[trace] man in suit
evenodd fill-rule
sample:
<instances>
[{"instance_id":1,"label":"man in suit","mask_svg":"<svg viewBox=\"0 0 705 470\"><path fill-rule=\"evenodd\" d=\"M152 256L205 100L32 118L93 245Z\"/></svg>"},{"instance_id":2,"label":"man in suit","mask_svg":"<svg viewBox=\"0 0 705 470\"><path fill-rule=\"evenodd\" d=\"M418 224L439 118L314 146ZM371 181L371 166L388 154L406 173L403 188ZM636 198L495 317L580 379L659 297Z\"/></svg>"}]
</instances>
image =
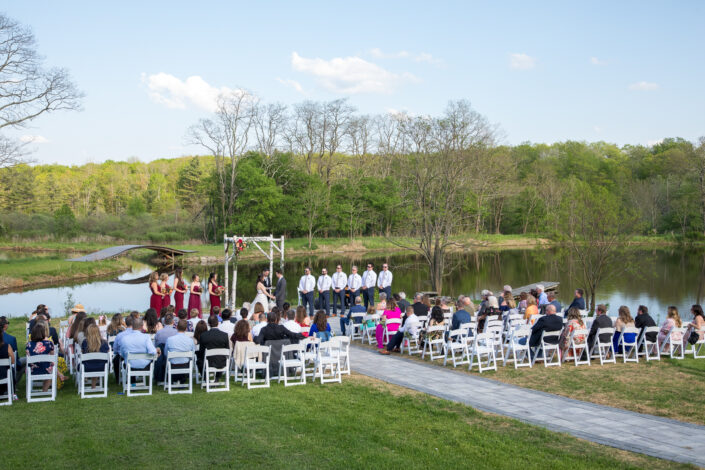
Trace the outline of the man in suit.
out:
<instances>
[{"instance_id":1,"label":"man in suit","mask_svg":"<svg viewBox=\"0 0 705 470\"><path fill-rule=\"evenodd\" d=\"M254 339L257 344L265 345L267 341L272 341L288 339L293 343L297 343L305 337L300 333L295 333L291 331L284 326L277 323L277 315L273 312L269 312L267 315L267 325L261 329L258 336Z\"/></svg>"},{"instance_id":2,"label":"man in suit","mask_svg":"<svg viewBox=\"0 0 705 470\"><path fill-rule=\"evenodd\" d=\"M571 308L576 308L579 310L586 310L586 306L584 297L584 293L583 289L579 288L575 290L575 296L573 300L569 306L566 310L566 312Z\"/></svg>"},{"instance_id":3,"label":"man in suit","mask_svg":"<svg viewBox=\"0 0 705 470\"><path fill-rule=\"evenodd\" d=\"M544 331L548 332L561 331L563 328L563 319L556 315L556 310L554 305L548 304L545 309L546 315L540 318L533 326L531 335L529 341L529 346L532 348L540 346L541 342L541 338ZM557 344L559 340L559 337L554 337L546 338L545 342L551 344Z\"/></svg>"},{"instance_id":4,"label":"man in suit","mask_svg":"<svg viewBox=\"0 0 705 470\"><path fill-rule=\"evenodd\" d=\"M282 310L286 299L286 280L284 277L281 269L277 269L275 272L277 279L277 285L276 283L274 294L276 298L276 306Z\"/></svg>"},{"instance_id":5,"label":"man in suit","mask_svg":"<svg viewBox=\"0 0 705 470\"><path fill-rule=\"evenodd\" d=\"M606 314L606 306L602 304L597 306L595 315L596 315L589 333L588 342L589 350L591 350L596 340L597 332L601 328L610 328L613 326L612 321ZM611 335L607 334L600 335L601 342L606 343L611 341Z\"/></svg>"},{"instance_id":6,"label":"man in suit","mask_svg":"<svg viewBox=\"0 0 705 470\"><path fill-rule=\"evenodd\" d=\"M314 291L316 282L314 277L311 274L311 269L306 266L304 276L300 277L299 290L301 298L301 303L304 307L308 306L309 314L312 318L314 314Z\"/></svg>"},{"instance_id":7,"label":"man in suit","mask_svg":"<svg viewBox=\"0 0 705 470\"><path fill-rule=\"evenodd\" d=\"M640 331L638 340L640 340L643 333L643 329L646 327L650 327L657 326L654 320L648 312L648 308L644 305L640 305L637 311L637 315L635 319L635 327L642 331ZM650 341L655 342L657 339L657 332L649 332L646 337Z\"/></svg>"},{"instance_id":8,"label":"man in suit","mask_svg":"<svg viewBox=\"0 0 705 470\"><path fill-rule=\"evenodd\" d=\"M230 344L229 339L227 334L218 328L219 323L217 315L211 315L208 319L209 330L202 333L199 341L200 349L197 355L197 363L199 370L203 371L205 355L205 352L210 349L230 349ZM216 368L221 368L225 367L227 356L214 356L209 359L209 366ZM216 380L220 375L219 373Z\"/></svg>"}]
</instances>

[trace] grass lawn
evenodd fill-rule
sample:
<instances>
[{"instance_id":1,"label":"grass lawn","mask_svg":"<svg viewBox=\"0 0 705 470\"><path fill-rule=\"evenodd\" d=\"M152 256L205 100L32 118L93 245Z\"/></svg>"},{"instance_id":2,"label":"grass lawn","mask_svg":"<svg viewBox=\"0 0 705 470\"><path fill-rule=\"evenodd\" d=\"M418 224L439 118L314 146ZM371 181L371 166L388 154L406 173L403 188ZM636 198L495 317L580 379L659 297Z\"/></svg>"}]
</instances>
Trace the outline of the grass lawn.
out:
<instances>
[{"instance_id":1,"label":"grass lawn","mask_svg":"<svg viewBox=\"0 0 705 470\"><path fill-rule=\"evenodd\" d=\"M640 358L639 364L621 362L600 366L599 361L593 362L591 366L583 365L576 367L572 363L565 363L560 367L544 367L540 361L532 368L520 368L515 370L512 362L503 368L498 360L498 370L479 373L476 367L469 373L465 364L456 370L520 386L613 407L705 425L705 415L702 411L705 407L705 359L695 359L687 355L683 361L663 357L661 361L644 361ZM432 362L442 368L442 359ZM411 359L422 361L418 354ZM445 367L452 368L452 362Z\"/></svg>"}]
</instances>

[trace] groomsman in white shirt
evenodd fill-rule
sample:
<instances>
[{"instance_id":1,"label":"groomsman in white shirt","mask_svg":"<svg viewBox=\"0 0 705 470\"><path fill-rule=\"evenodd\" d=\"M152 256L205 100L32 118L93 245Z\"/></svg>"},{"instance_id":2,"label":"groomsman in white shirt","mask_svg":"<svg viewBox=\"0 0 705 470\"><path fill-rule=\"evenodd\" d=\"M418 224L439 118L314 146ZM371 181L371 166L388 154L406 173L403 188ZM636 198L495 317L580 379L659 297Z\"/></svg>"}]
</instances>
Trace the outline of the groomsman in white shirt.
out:
<instances>
[{"instance_id":1,"label":"groomsman in white shirt","mask_svg":"<svg viewBox=\"0 0 705 470\"><path fill-rule=\"evenodd\" d=\"M333 299L333 316L337 316L337 308L338 300L340 301L341 309L341 315L343 315L345 311L345 288L347 284L347 278L346 273L342 272L342 265L336 265L336 271L332 277Z\"/></svg>"},{"instance_id":2,"label":"groomsman in white shirt","mask_svg":"<svg viewBox=\"0 0 705 470\"><path fill-rule=\"evenodd\" d=\"M373 306L375 305L374 298L375 288L376 284L377 276L373 269L373 264L368 262L367 266L367 270L363 273L362 278L362 284L361 288L365 307L367 309L370 305Z\"/></svg>"},{"instance_id":3,"label":"groomsman in white shirt","mask_svg":"<svg viewBox=\"0 0 705 470\"><path fill-rule=\"evenodd\" d=\"M360 294L360 289L362 285L362 278L358 273L358 269L356 265L353 265L351 269L352 273L348 278L347 285L350 295L350 308L355 304L355 300Z\"/></svg>"},{"instance_id":4,"label":"groomsman in white shirt","mask_svg":"<svg viewBox=\"0 0 705 470\"><path fill-rule=\"evenodd\" d=\"M392 272L388 268L388 264L384 263L377 279L377 284L379 292L382 293L382 292L386 293L386 298L391 300L392 296L392 291L391 286L393 278Z\"/></svg>"},{"instance_id":5,"label":"groomsman in white shirt","mask_svg":"<svg viewBox=\"0 0 705 470\"><path fill-rule=\"evenodd\" d=\"M312 316L314 315L314 291L316 282L314 277L311 274L311 270L307 267L305 270L305 275L300 278L300 282L298 288L301 298L301 303L305 308L308 304L309 315Z\"/></svg>"},{"instance_id":6,"label":"groomsman in white shirt","mask_svg":"<svg viewBox=\"0 0 705 470\"><path fill-rule=\"evenodd\" d=\"M327 273L327 269L323 268L320 276L317 281L317 286L319 294L319 304L320 309L325 310L327 317L330 313L330 291L332 283L331 277Z\"/></svg>"}]
</instances>

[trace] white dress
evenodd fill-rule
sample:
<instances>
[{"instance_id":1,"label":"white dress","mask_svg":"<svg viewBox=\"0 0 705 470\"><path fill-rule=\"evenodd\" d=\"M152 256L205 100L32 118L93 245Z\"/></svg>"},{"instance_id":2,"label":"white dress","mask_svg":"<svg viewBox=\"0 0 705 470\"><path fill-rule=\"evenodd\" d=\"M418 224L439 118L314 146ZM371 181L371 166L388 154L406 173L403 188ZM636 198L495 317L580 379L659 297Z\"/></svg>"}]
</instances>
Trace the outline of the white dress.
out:
<instances>
[{"instance_id":1,"label":"white dress","mask_svg":"<svg viewBox=\"0 0 705 470\"><path fill-rule=\"evenodd\" d=\"M265 312L270 312L269 305L269 299L263 290L257 288L257 294L250 306L249 312L250 316L254 311L255 305L257 302L261 303L265 310Z\"/></svg>"}]
</instances>

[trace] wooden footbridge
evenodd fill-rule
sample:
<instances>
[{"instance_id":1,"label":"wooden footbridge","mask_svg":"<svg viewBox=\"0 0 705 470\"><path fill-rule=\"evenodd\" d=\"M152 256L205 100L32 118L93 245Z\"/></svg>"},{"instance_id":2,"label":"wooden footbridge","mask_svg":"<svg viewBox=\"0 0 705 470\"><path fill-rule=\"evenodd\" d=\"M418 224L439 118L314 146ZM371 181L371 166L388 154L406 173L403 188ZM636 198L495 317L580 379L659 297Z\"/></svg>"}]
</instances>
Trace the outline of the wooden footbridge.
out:
<instances>
[{"instance_id":1,"label":"wooden footbridge","mask_svg":"<svg viewBox=\"0 0 705 470\"><path fill-rule=\"evenodd\" d=\"M147 249L152 250L160 254L166 262L173 262L177 256L182 256L189 253L193 253L196 251L190 250L182 250L164 246L150 245L122 245L106 248L84 256L66 260L69 261L83 262L98 261L116 258L130 251L138 249Z\"/></svg>"}]
</instances>

